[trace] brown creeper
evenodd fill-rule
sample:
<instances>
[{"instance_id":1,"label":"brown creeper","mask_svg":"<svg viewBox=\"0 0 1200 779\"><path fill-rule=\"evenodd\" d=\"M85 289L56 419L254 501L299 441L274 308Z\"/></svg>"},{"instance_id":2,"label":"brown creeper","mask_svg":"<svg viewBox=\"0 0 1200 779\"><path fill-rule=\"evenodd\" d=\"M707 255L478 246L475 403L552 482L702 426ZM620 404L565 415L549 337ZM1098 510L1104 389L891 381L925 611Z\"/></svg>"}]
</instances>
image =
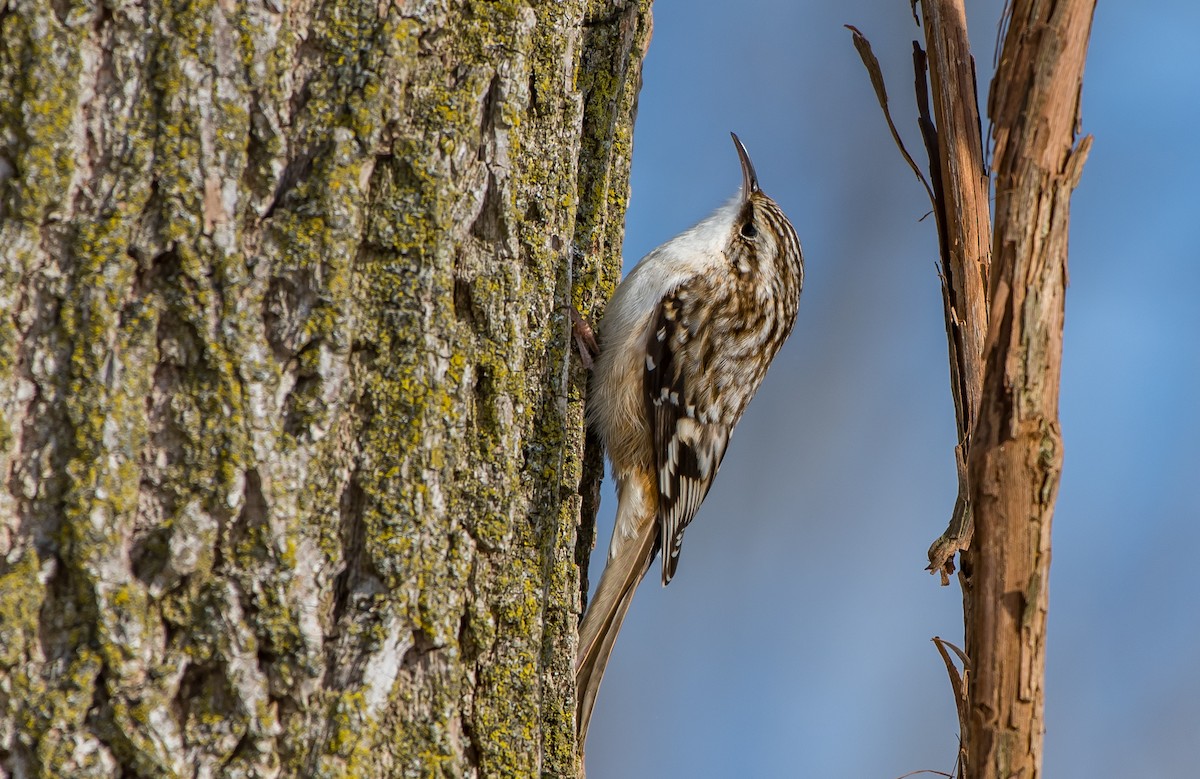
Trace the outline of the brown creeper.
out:
<instances>
[{"instance_id":1,"label":"brown creeper","mask_svg":"<svg viewBox=\"0 0 1200 779\"><path fill-rule=\"evenodd\" d=\"M578 744L583 745L600 680L633 594L658 551L663 550L662 581L665 586L675 574L684 531L709 491L733 430L794 323L803 279L802 251L794 229L777 204L759 189L755 170L736 134L732 137L742 164L741 193L706 219L647 254L616 289L600 325L600 353L594 368L587 418L606 446L617 488L618 507L606 568L580 627L580 642L576 663Z\"/></svg>"}]
</instances>

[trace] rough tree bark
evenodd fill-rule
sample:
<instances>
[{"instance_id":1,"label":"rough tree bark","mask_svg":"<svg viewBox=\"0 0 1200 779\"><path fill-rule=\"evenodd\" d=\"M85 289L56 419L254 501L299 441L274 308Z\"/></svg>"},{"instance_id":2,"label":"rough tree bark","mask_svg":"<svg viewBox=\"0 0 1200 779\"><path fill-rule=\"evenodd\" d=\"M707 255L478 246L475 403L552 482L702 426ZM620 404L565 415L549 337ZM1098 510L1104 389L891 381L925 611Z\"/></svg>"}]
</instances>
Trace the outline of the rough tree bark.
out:
<instances>
[{"instance_id":1,"label":"rough tree bark","mask_svg":"<svg viewBox=\"0 0 1200 779\"><path fill-rule=\"evenodd\" d=\"M1070 199L1090 147L1090 135L1075 143L1080 121L1080 93L1095 0L1012 0L1005 9L1005 34L988 100L994 145L995 223L990 249L986 175L974 76L963 0L921 0L931 88L926 92L926 54L914 41L920 125L930 160L930 193L938 223L951 380L959 437L956 453L960 493L947 531L929 548L930 567L948 581L954 555L960 551L966 649L960 675L940 639L938 645L955 686L961 732L959 776L974 779L1040 776L1042 764L1045 644L1051 524L1063 458L1057 406L1061 365ZM851 27L886 115L887 101L878 66L864 38ZM889 115L888 122L898 143L900 139Z\"/></svg>"},{"instance_id":2,"label":"rough tree bark","mask_svg":"<svg viewBox=\"0 0 1200 779\"><path fill-rule=\"evenodd\" d=\"M576 532L598 474L583 453L581 369L570 359L570 303L588 313L616 284L640 62L649 36L649 0L547 3L304 2L10 0L0 5L0 769L12 776L575 776L572 658L580 589Z\"/></svg>"}]
</instances>

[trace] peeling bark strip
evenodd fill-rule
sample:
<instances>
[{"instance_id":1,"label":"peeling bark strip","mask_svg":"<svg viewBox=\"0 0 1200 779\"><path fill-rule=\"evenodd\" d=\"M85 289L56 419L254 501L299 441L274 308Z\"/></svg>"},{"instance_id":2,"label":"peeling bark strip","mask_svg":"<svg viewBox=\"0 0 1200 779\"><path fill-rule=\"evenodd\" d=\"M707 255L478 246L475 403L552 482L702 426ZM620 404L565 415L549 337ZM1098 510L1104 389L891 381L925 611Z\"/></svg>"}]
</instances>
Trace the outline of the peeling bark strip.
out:
<instances>
[{"instance_id":1,"label":"peeling bark strip","mask_svg":"<svg viewBox=\"0 0 1200 779\"><path fill-rule=\"evenodd\" d=\"M954 569L953 556L970 544L973 516L967 468L979 406L984 371L983 350L988 318L987 288L991 262L991 240L987 168L984 158L976 94L974 59L970 51L965 12L962 0L925 0L921 4L936 128L929 121L927 109L922 109L922 129L930 154L941 231L943 307L948 344L951 385L955 406L958 437L955 454L960 489L947 531L929 548L929 570L941 572L944 585ZM922 68L918 67L918 105L923 105L924 95ZM936 148L931 141L931 134L936 134Z\"/></svg>"},{"instance_id":2,"label":"peeling bark strip","mask_svg":"<svg viewBox=\"0 0 1200 779\"><path fill-rule=\"evenodd\" d=\"M570 303L589 313L616 285L640 65L649 35L649 0L597 3L160 2L95 6L10 0L0 12L0 635L0 772L36 776L576 776L572 661L580 594L575 532L598 473L584 468L581 370L570 363Z\"/></svg>"},{"instance_id":3,"label":"peeling bark strip","mask_svg":"<svg viewBox=\"0 0 1200 779\"><path fill-rule=\"evenodd\" d=\"M1075 143L1080 121L1080 93L1095 0L1063 0L1057 3L1014 0L999 63L989 94L989 115L993 124L996 232L983 396L969 467L976 526L974 542L963 558L968 572L966 646L972 665L968 688L970 720L964 736L968 778L1017 777L1038 779L1042 762L1045 643L1051 525L1063 459L1058 416L1070 201L1091 144L1090 135Z\"/></svg>"},{"instance_id":4,"label":"peeling bark strip","mask_svg":"<svg viewBox=\"0 0 1200 779\"><path fill-rule=\"evenodd\" d=\"M970 494L966 464L981 394L987 315L986 289L990 263L990 223L987 168L984 160L974 82L974 63L968 47L966 20L959 2L928 2L926 29L931 51L929 55L914 40L913 55L918 122L929 161L928 181L906 148L890 113L882 71L868 41L856 27L848 25L895 143L929 195L937 227L943 308L949 353L950 379L958 436L955 452L959 491L947 530L930 546L928 570L939 573L945 586L954 570L953 557L969 544L971 531ZM933 115L930 111L928 74L933 76Z\"/></svg>"}]
</instances>

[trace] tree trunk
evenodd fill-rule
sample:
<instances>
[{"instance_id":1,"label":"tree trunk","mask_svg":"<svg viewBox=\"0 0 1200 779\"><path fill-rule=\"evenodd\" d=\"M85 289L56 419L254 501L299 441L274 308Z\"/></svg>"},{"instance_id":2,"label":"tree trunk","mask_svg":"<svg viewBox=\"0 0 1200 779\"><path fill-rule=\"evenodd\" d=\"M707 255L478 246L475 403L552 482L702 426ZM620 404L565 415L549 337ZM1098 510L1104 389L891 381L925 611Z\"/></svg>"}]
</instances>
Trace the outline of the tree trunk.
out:
<instances>
[{"instance_id":1,"label":"tree trunk","mask_svg":"<svg viewBox=\"0 0 1200 779\"><path fill-rule=\"evenodd\" d=\"M571 358L570 304L588 313L616 284L640 64L649 36L649 0L596 3L236 3L232 0L95 4L9 0L0 10L0 509L0 766L12 776L575 776L573 661L580 586L576 547L581 514L594 511L597 453L585 456L582 415L585 374Z\"/></svg>"}]
</instances>

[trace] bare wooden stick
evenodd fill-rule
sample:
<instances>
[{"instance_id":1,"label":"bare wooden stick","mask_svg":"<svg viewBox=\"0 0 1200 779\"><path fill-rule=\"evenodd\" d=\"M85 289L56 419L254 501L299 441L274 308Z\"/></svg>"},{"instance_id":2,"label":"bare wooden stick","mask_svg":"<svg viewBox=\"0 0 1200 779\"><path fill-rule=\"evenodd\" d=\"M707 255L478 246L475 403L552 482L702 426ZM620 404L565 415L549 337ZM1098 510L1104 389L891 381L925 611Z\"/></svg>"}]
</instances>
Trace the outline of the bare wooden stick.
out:
<instances>
[{"instance_id":1,"label":"bare wooden stick","mask_svg":"<svg viewBox=\"0 0 1200 779\"><path fill-rule=\"evenodd\" d=\"M989 101L996 165L996 240L991 249L987 171L984 163L974 73L962 0L923 0L921 5L928 56L914 43L914 65L921 131L930 159L929 186L938 223L944 305L959 442L954 451L960 490L949 528L930 550L930 565L947 583L954 554L961 551L966 651L960 676L942 640L936 642L955 690L961 729L960 776L976 779L1040 776L1042 754L1044 649L1052 516L1063 452L1056 411L1061 363L1069 203L1091 144L1090 136L1075 142L1079 121L1079 92L1095 0L1010 0L1001 28L1006 30ZM886 100L877 62L855 38L886 114ZM928 67L933 108L930 116L925 76Z\"/></svg>"},{"instance_id":2,"label":"bare wooden stick","mask_svg":"<svg viewBox=\"0 0 1200 779\"><path fill-rule=\"evenodd\" d=\"M976 527L974 541L963 557L963 570L971 573L971 588L965 588L966 649L974 670L968 682L969 720L964 734L967 759L965 776L977 779L1020 776L1035 779L1041 774L1045 643L1051 524L1063 458L1058 416L1070 199L1091 144L1090 135L1075 143L1080 119L1079 98L1095 0L1062 0L1056 3L1014 0L989 100L996 176L996 236L984 381L978 423L967 462Z\"/></svg>"}]
</instances>

